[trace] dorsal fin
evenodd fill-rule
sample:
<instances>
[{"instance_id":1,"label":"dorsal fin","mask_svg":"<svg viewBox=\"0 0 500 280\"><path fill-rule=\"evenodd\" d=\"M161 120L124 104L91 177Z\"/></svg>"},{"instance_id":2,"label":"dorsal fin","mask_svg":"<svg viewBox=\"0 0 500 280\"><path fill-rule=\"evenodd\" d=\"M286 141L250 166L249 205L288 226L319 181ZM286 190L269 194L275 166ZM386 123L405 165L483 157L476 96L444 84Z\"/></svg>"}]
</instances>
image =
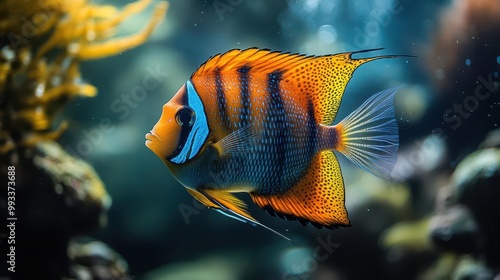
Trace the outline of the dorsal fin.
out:
<instances>
[{"instance_id":1,"label":"dorsal fin","mask_svg":"<svg viewBox=\"0 0 500 280\"><path fill-rule=\"evenodd\" d=\"M284 92L293 93L296 102L306 102L310 99L315 107L315 118L318 123L329 125L333 123L339 107L345 89L354 71L364 63L383 58L401 57L397 55L378 56L355 59L351 55L381 49L375 49L320 56L307 56L303 54L294 54L272 51L265 49L251 48L244 50L235 49L212 57L203 64L192 74L191 79L195 81L206 76L214 76L215 71L222 75L235 73L242 67L249 67L250 73L267 74L278 71L282 73L281 88Z\"/></svg>"},{"instance_id":2,"label":"dorsal fin","mask_svg":"<svg viewBox=\"0 0 500 280\"><path fill-rule=\"evenodd\" d=\"M235 71L239 68L246 65L251 66L252 68L261 70L274 65L273 70L283 69L284 70L287 63L307 58L311 58L315 56L308 56L301 54L293 54L276 51L271 51L267 49L250 48L244 50L234 49L221 54L218 54L210 58L197 69L191 76L192 79L198 76L209 75L216 71L220 71L221 73Z\"/></svg>"}]
</instances>

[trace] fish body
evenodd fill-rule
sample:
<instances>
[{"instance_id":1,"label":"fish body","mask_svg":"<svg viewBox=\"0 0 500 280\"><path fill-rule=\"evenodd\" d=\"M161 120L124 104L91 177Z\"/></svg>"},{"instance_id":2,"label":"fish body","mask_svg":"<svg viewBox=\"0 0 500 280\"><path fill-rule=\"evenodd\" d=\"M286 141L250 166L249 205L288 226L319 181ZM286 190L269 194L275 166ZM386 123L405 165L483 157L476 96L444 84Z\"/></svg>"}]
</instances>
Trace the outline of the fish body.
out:
<instances>
[{"instance_id":1,"label":"fish body","mask_svg":"<svg viewBox=\"0 0 500 280\"><path fill-rule=\"evenodd\" d=\"M207 136L207 143L216 144L209 147L197 158L186 164L181 168L177 166L171 166L171 170L175 170L175 174L184 185L191 186L205 185L211 188L235 192L239 191L254 192L261 194L277 194L287 191L306 169L320 146L317 136L320 130L313 117L313 113L293 105L293 100L277 94L259 96L248 102L246 108L242 102L227 106L226 112L219 110L214 110L218 113L209 117L208 127L219 127L220 135ZM212 106L217 106L220 101L207 99L205 104L212 102ZM249 92L257 92L260 90L249 86ZM227 83L226 88L237 86ZM263 79L275 79L271 73L270 77ZM284 90L280 90L283 95L288 93ZM258 84L260 80L253 80ZM311 104L309 110L313 109Z\"/></svg>"},{"instance_id":2,"label":"fish body","mask_svg":"<svg viewBox=\"0 0 500 280\"><path fill-rule=\"evenodd\" d=\"M373 60L395 56L379 56L360 59L351 58L353 53L319 56L307 56L252 48L245 50L233 50L214 56L198 68L170 101L165 104L159 121L146 136L146 144L166 165L179 182L187 188L188 192L205 205L239 220L263 226L246 211L245 204L231 193L248 192L254 202L273 214L317 226L332 227L350 225L344 203L344 185L339 164L333 150L339 151L359 166L381 177L389 177L396 161L398 145L398 129L394 118L393 99L396 89L387 90L373 96L337 125L333 125L345 88L353 73L362 64Z\"/></svg>"}]
</instances>

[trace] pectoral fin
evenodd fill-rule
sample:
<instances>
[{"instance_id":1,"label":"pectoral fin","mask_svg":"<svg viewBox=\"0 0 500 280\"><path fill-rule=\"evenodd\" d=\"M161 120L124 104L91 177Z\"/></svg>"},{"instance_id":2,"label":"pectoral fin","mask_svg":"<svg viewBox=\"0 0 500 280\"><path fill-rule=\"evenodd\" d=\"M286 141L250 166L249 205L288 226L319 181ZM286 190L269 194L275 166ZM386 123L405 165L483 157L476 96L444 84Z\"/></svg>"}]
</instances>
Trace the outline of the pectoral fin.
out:
<instances>
[{"instance_id":1,"label":"pectoral fin","mask_svg":"<svg viewBox=\"0 0 500 280\"><path fill-rule=\"evenodd\" d=\"M250 224L254 226L260 226L282 237L291 242L289 238L274 230L260 223L254 218L250 215L246 209L246 204L242 201L229 192L217 190L207 190L199 189L195 190L191 189L187 189L190 194L203 204L227 216L242 222Z\"/></svg>"},{"instance_id":2,"label":"pectoral fin","mask_svg":"<svg viewBox=\"0 0 500 280\"><path fill-rule=\"evenodd\" d=\"M261 132L258 126L254 124L250 124L246 126L234 131L214 144L213 146L216 150L220 156L232 155L250 153L255 146L258 141L259 141Z\"/></svg>"}]
</instances>

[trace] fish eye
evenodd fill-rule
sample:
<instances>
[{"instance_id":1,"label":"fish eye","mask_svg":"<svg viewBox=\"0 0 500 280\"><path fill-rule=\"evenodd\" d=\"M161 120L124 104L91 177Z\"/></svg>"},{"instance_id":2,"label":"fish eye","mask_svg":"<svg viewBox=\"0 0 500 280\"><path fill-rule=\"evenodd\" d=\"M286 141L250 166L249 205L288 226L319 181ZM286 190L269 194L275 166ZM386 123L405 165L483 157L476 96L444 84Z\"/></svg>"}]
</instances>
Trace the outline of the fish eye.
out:
<instances>
[{"instance_id":1,"label":"fish eye","mask_svg":"<svg viewBox=\"0 0 500 280\"><path fill-rule=\"evenodd\" d=\"M176 114L176 120L178 124L182 127L187 126L192 126L194 123L195 119L195 115L193 110L189 107L183 107L183 108L179 110Z\"/></svg>"}]
</instances>

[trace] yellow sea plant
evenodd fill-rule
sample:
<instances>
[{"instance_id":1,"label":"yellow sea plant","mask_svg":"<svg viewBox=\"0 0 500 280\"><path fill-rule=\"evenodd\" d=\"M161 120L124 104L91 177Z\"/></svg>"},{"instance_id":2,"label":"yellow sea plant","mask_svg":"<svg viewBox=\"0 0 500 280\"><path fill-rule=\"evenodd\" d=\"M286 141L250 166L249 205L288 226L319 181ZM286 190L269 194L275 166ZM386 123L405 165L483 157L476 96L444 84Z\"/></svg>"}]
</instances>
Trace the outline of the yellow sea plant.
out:
<instances>
[{"instance_id":1,"label":"yellow sea plant","mask_svg":"<svg viewBox=\"0 0 500 280\"><path fill-rule=\"evenodd\" d=\"M67 125L64 121L56 129L54 119L64 106L76 96L94 97L98 91L95 87L82 81L79 69L80 62L115 55L144 43L164 17L168 7L168 2L160 2L156 4L151 19L139 33L116 38L117 27L131 16L142 11L151 4L151 0L139 0L120 9L110 5L97 5L85 0L5 0L0 3L0 35L1 39L0 60L0 155L4 155L18 147L31 147L39 141L57 139Z\"/></svg>"}]
</instances>

